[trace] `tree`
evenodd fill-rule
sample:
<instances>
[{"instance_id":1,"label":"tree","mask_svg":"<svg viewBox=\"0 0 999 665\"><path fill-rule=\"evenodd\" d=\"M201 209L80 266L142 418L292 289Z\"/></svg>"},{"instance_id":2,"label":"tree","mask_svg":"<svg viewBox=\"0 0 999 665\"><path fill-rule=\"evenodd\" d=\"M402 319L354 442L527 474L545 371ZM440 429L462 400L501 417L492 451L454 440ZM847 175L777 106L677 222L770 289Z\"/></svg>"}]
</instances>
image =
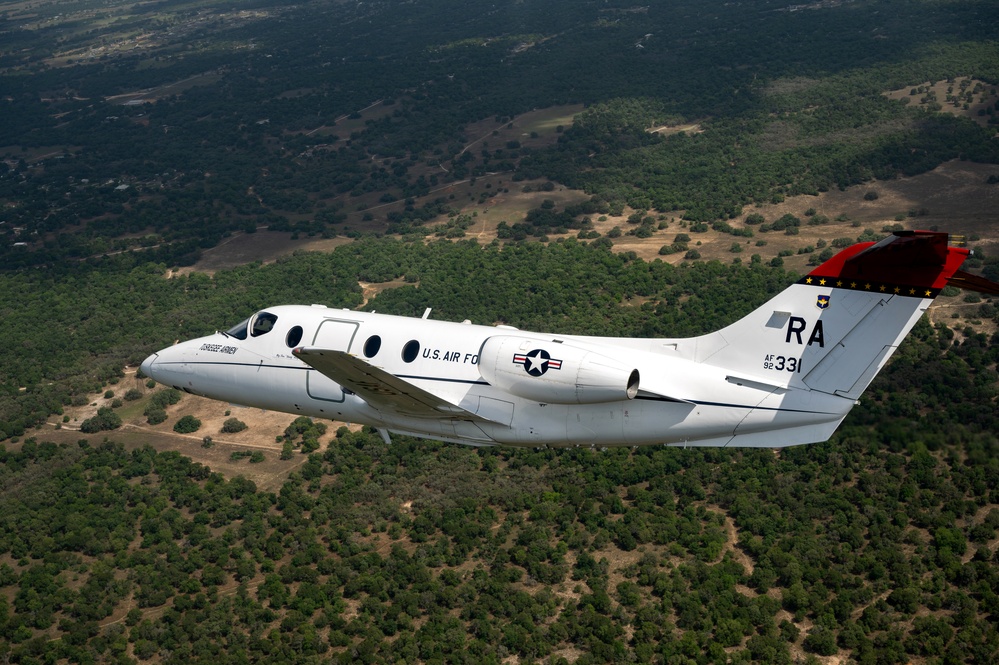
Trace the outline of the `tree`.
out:
<instances>
[{"instance_id":1,"label":"tree","mask_svg":"<svg viewBox=\"0 0 999 665\"><path fill-rule=\"evenodd\" d=\"M237 433L246 430L248 427L245 422L241 421L234 417L227 419L220 430L224 433Z\"/></svg>"},{"instance_id":2,"label":"tree","mask_svg":"<svg viewBox=\"0 0 999 665\"><path fill-rule=\"evenodd\" d=\"M101 407L95 416L89 419L84 420L81 424L81 431L87 433L93 433L117 429L122 425L122 419L109 407Z\"/></svg>"},{"instance_id":3,"label":"tree","mask_svg":"<svg viewBox=\"0 0 999 665\"><path fill-rule=\"evenodd\" d=\"M176 422L173 428L174 431L181 434L187 434L195 432L201 427L201 421L193 416L189 415L185 415Z\"/></svg>"},{"instance_id":4,"label":"tree","mask_svg":"<svg viewBox=\"0 0 999 665\"><path fill-rule=\"evenodd\" d=\"M167 418L167 414L164 408L147 408L145 414L147 417L147 423L151 425L156 425L164 422Z\"/></svg>"}]
</instances>

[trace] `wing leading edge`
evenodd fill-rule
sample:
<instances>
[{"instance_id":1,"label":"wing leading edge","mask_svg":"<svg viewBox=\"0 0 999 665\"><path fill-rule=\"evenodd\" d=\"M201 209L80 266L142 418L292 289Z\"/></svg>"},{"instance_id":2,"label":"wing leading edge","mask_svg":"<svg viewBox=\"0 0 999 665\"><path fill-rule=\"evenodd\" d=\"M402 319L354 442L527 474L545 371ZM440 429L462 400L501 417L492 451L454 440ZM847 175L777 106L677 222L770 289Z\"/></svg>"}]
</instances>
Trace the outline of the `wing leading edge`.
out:
<instances>
[{"instance_id":1,"label":"wing leading edge","mask_svg":"<svg viewBox=\"0 0 999 665\"><path fill-rule=\"evenodd\" d=\"M496 422L465 409L346 352L312 347L300 347L293 350L295 356L344 388L354 393L374 408L383 411L397 412L416 417L440 419L447 418L486 423Z\"/></svg>"}]
</instances>

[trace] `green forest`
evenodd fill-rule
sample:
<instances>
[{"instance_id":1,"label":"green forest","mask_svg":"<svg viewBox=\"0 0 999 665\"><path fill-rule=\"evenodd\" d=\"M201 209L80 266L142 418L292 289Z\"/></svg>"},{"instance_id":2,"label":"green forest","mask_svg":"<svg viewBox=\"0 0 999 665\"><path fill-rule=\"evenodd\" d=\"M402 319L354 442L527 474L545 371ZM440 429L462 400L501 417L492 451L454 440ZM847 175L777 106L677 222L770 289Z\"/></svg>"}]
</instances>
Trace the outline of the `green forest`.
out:
<instances>
[{"instance_id":1,"label":"green forest","mask_svg":"<svg viewBox=\"0 0 999 665\"><path fill-rule=\"evenodd\" d=\"M597 241L478 246L474 241L414 243L383 239L357 242L330 254L302 253L269 265L164 280L161 266L129 264L129 254L53 279L40 270L10 275L2 307L23 317L3 331L5 344L26 350L17 363L4 356L4 385L37 378L31 390L4 396L5 424L20 423L0 452L0 649L9 662L426 662L665 663L790 662L836 654L862 663L985 663L999 656L996 542L999 523L999 416L995 408L999 342L967 327L919 325L830 442L780 451L645 448L632 451L477 449L398 437L387 446L376 433L340 430L322 451L303 446L307 423L288 428L285 448L306 459L277 492L263 492L243 477L226 478L173 452L116 444L114 432L56 446L30 419L115 382L125 362L138 360L153 346L220 328L264 303L323 300L322 294L339 293L338 305L359 305L358 280L413 282L374 297L364 308L407 314L433 306L438 317L598 334L694 334L734 320L795 278L762 262L670 264L641 261ZM997 317L993 304L984 301L975 316ZM53 324L79 334L47 336Z\"/></svg>"}]
</instances>

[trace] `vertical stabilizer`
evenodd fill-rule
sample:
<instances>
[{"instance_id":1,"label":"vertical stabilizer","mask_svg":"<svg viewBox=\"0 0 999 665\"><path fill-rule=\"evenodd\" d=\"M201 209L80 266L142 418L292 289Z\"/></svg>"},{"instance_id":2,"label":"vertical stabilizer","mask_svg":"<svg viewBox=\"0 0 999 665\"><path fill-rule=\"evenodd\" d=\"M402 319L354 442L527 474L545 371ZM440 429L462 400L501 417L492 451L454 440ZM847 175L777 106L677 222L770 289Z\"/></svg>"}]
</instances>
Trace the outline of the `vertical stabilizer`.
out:
<instances>
[{"instance_id":1,"label":"vertical stabilizer","mask_svg":"<svg viewBox=\"0 0 999 665\"><path fill-rule=\"evenodd\" d=\"M817 391L856 400L967 257L969 250L948 245L948 234L925 231L899 232L876 243L861 243L847 248L741 320L698 341L698 347L708 352L699 361L724 368L740 375L760 377L778 385Z\"/></svg>"}]
</instances>

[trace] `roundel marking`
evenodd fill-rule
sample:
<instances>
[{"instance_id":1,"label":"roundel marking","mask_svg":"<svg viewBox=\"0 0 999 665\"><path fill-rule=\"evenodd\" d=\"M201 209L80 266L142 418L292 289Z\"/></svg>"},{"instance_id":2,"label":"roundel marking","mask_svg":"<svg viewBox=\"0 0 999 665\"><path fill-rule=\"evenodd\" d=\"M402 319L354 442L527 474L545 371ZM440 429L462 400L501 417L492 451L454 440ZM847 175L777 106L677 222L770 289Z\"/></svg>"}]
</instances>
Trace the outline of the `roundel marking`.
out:
<instances>
[{"instance_id":1,"label":"roundel marking","mask_svg":"<svg viewBox=\"0 0 999 665\"><path fill-rule=\"evenodd\" d=\"M536 349L524 354L515 354L513 358L514 364L523 365L528 374L536 377L544 375L549 369L553 369L557 370L561 369L562 360L557 359L552 359L549 353L543 349Z\"/></svg>"}]
</instances>

